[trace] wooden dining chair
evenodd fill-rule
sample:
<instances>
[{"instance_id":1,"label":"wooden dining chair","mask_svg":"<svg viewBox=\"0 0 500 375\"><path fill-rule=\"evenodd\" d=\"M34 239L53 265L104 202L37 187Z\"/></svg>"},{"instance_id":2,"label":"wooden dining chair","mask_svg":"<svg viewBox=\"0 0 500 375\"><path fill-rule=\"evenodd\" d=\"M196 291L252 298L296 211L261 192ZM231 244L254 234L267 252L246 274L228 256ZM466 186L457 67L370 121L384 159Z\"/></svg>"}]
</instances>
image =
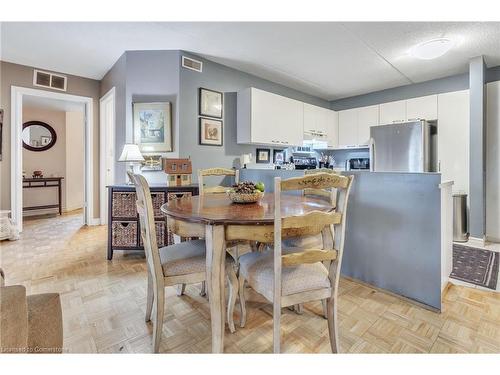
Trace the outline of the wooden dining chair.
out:
<instances>
[{"instance_id":1,"label":"wooden dining chair","mask_svg":"<svg viewBox=\"0 0 500 375\"><path fill-rule=\"evenodd\" d=\"M153 348L155 353L159 352L163 321L165 301L164 289L168 286L183 284L199 283L206 280L206 248L204 240L193 240L158 248L157 243L152 200L148 183L142 175L128 173L136 188L137 199L136 204L140 222L140 232L143 242L146 256L148 275L146 318L146 322L150 322L154 307L153 328ZM227 255L226 260L226 273L228 280L230 297L228 306L234 306L236 300L238 284L233 259ZM234 332L234 324L232 316L228 314L228 322L231 332Z\"/></svg>"},{"instance_id":2,"label":"wooden dining chair","mask_svg":"<svg viewBox=\"0 0 500 375\"><path fill-rule=\"evenodd\" d=\"M274 186L275 218L273 226L269 226L268 233L261 231L258 235L258 241L273 243L272 250L264 253L251 252L240 257L239 284L239 294L242 311L240 324L244 326L246 319L244 288L246 283L273 304L273 319L274 353L280 353L280 328L281 308L308 302L326 299L329 334L332 352L339 353L338 324L337 310L338 304L338 289L342 257L343 253L349 192L353 181L353 176L344 176L326 173L319 173L285 180L276 177ZM312 189L328 189L333 188L338 190L336 197L336 209L329 212L313 211L301 216L281 217L281 191ZM282 254L282 238L316 234L322 234L322 247L310 249L297 248ZM328 269L323 262L329 262Z\"/></svg>"},{"instance_id":3,"label":"wooden dining chair","mask_svg":"<svg viewBox=\"0 0 500 375\"><path fill-rule=\"evenodd\" d=\"M237 184L239 181L239 171L231 169L223 168L211 168L209 169L204 169L198 170L199 195L207 194L212 193L225 193L229 187L221 186L220 185L207 187L205 185L205 177L213 176L218 177L225 177L234 178L234 184Z\"/></svg>"}]
</instances>

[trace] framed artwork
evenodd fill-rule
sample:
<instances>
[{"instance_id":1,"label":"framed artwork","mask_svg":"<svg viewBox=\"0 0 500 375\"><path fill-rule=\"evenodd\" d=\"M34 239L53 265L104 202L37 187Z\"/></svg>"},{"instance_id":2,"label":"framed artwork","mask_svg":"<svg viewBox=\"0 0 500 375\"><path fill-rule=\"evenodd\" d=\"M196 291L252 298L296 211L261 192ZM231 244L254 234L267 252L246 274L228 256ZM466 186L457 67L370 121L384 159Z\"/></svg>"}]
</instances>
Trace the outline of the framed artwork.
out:
<instances>
[{"instance_id":1,"label":"framed artwork","mask_svg":"<svg viewBox=\"0 0 500 375\"><path fill-rule=\"evenodd\" d=\"M2 137L3 125L3 111L4 110L0 109L0 162L2 159L2 145L3 141Z\"/></svg>"},{"instance_id":2,"label":"framed artwork","mask_svg":"<svg viewBox=\"0 0 500 375\"><path fill-rule=\"evenodd\" d=\"M134 141L139 147L141 151L145 153L168 152L172 151L172 135L171 112L171 106L170 102L156 102L154 103L133 103L134 129Z\"/></svg>"},{"instance_id":3,"label":"framed artwork","mask_svg":"<svg viewBox=\"0 0 500 375\"><path fill-rule=\"evenodd\" d=\"M270 149L258 148L256 150L256 163L270 163Z\"/></svg>"},{"instance_id":4,"label":"framed artwork","mask_svg":"<svg viewBox=\"0 0 500 375\"><path fill-rule=\"evenodd\" d=\"M281 165L282 164L285 162L285 152L284 150L280 150L274 149L273 152L273 163Z\"/></svg>"},{"instance_id":5,"label":"framed artwork","mask_svg":"<svg viewBox=\"0 0 500 375\"><path fill-rule=\"evenodd\" d=\"M222 119L223 115L223 94L224 93L204 88L199 88L199 115L201 116L212 117Z\"/></svg>"},{"instance_id":6,"label":"framed artwork","mask_svg":"<svg viewBox=\"0 0 500 375\"><path fill-rule=\"evenodd\" d=\"M223 123L221 120L217 120L213 119L200 117L199 120L199 145L223 146Z\"/></svg>"}]
</instances>

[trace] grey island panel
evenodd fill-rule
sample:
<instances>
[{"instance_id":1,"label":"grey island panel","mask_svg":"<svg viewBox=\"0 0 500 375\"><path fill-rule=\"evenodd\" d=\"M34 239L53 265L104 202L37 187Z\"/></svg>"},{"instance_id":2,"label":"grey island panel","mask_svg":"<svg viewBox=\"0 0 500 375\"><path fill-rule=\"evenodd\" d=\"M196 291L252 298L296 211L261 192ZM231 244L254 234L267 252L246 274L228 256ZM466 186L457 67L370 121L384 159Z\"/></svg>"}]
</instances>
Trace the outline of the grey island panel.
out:
<instances>
[{"instance_id":1,"label":"grey island panel","mask_svg":"<svg viewBox=\"0 0 500 375\"><path fill-rule=\"evenodd\" d=\"M348 210L346 235L342 265L342 274L355 278L376 286L418 301L437 309L441 309L441 242L440 174L426 173L389 173L345 172L356 176L352 187Z\"/></svg>"}]
</instances>

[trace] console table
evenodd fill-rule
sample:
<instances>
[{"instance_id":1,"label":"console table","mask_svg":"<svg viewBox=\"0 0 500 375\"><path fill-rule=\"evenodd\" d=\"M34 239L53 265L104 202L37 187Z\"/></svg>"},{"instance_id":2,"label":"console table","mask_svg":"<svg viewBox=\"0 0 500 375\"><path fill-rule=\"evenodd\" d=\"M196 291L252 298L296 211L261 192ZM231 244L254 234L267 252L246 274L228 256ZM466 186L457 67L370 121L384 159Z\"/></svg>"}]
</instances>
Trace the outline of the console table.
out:
<instances>
[{"instance_id":1,"label":"console table","mask_svg":"<svg viewBox=\"0 0 500 375\"><path fill-rule=\"evenodd\" d=\"M59 215L63 214L62 213L62 183L63 177L49 177L47 178L42 177L38 178L23 178L23 189L34 188L57 187L58 200L58 204L43 205L37 206L23 207L23 211L35 210L39 209L58 208Z\"/></svg>"},{"instance_id":2,"label":"console table","mask_svg":"<svg viewBox=\"0 0 500 375\"><path fill-rule=\"evenodd\" d=\"M107 257L108 261L112 259L114 250L144 250L143 244L140 234L140 226L138 214L136 208L136 194L134 185L121 184L107 186L108 190L108 236ZM161 206L169 201L187 196L191 196L198 195L198 185L176 186L167 186L164 184L150 184L150 188L152 199L154 212L156 232L158 246L162 247L173 243L173 234L169 232L165 218L160 209Z\"/></svg>"}]
</instances>

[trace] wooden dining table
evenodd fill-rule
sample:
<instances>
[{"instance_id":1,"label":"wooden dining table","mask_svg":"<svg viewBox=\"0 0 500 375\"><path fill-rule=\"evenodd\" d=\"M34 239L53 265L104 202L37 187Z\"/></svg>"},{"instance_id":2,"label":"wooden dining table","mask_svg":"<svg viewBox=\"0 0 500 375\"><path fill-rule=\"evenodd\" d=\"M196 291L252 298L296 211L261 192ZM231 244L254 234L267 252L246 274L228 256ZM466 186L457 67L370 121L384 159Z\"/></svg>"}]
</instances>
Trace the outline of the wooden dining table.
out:
<instances>
[{"instance_id":1,"label":"wooden dining table","mask_svg":"<svg viewBox=\"0 0 500 375\"><path fill-rule=\"evenodd\" d=\"M206 274L211 315L212 353L222 353L224 348L225 314L225 264L226 242L238 240L253 239L257 241L260 235L269 235L269 226L274 224L274 193L266 193L260 203L239 204L231 202L226 194L207 194L200 196L186 197L170 201L162 206L161 210L167 218L167 224L172 232L182 237L195 237L204 238L206 242ZM323 199L300 195L282 194L281 201L281 213L283 217L302 215L315 210L326 212L333 210L332 206Z\"/></svg>"}]
</instances>

